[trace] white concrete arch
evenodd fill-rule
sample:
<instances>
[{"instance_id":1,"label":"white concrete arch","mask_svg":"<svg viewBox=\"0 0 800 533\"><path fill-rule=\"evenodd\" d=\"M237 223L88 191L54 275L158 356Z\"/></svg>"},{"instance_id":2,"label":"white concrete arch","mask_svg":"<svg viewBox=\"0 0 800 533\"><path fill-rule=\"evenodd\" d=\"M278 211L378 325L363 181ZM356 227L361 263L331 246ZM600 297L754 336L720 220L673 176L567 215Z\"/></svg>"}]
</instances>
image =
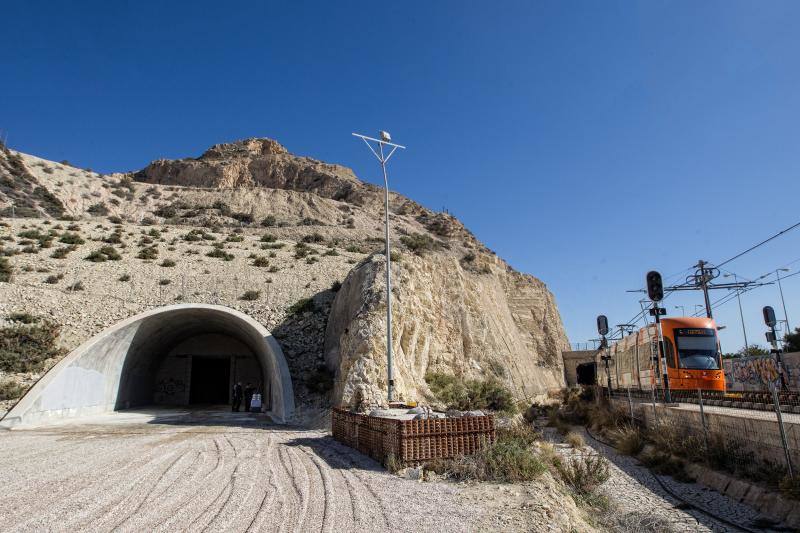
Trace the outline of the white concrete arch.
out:
<instances>
[{"instance_id":1,"label":"white concrete arch","mask_svg":"<svg viewBox=\"0 0 800 533\"><path fill-rule=\"evenodd\" d=\"M0 425L8 427L20 424L40 424L57 420L153 404L156 370L165 353L173 346L198 335L213 333L228 335L247 345L256 357L262 369L265 400L269 399L269 413L276 421L285 422L294 412L294 398L289 370L279 344L264 327L248 315L224 306L201 304L180 304L157 308L129 318L101 332L74 350L45 374L3 418Z\"/></svg>"}]
</instances>

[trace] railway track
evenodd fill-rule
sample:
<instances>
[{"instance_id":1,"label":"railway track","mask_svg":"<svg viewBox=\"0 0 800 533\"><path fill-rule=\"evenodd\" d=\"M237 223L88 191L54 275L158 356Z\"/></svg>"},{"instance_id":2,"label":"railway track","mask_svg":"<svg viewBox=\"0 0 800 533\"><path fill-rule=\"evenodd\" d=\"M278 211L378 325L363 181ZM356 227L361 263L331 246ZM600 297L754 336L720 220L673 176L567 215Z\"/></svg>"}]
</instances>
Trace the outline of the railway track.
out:
<instances>
[{"instance_id":1,"label":"railway track","mask_svg":"<svg viewBox=\"0 0 800 533\"><path fill-rule=\"evenodd\" d=\"M748 533L757 533L765 530L761 528L754 529L743 524L736 523L706 508L688 500L670 488L654 473L647 469L647 471L657 483L665 493L680 503L681 507L685 509L691 509L702 514L723 525L736 531L742 531ZM604 440L599 438L591 432L589 428L585 426L585 430L588 436L597 442L610 449L615 450L614 445Z\"/></svg>"},{"instance_id":2,"label":"railway track","mask_svg":"<svg viewBox=\"0 0 800 533\"><path fill-rule=\"evenodd\" d=\"M701 394L703 406L723 407L749 410L775 412L775 406L772 393L768 391L747 391L723 393L705 391ZM800 392L790 391L778 392L778 401L781 412L786 413L800 414ZM670 391L673 403L700 404L700 396L697 392L689 391L674 391ZM630 398L639 401L644 400L653 401L653 393L648 390L630 390ZM612 390L612 394L616 399L628 400L628 390ZM655 401L663 404L664 398L662 390L656 390L655 395Z\"/></svg>"}]
</instances>

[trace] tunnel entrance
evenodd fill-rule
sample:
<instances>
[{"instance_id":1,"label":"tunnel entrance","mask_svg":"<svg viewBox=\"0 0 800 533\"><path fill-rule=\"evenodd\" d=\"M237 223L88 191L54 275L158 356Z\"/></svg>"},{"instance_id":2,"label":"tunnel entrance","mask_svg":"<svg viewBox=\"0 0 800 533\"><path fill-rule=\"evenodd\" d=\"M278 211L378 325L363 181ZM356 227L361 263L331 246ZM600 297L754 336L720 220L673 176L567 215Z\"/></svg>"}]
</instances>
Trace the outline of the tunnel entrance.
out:
<instances>
[{"instance_id":1,"label":"tunnel entrance","mask_svg":"<svg viewBox=\"0 0 800 533\"><path fill-rule=\"evenodd\" d=\"M577 385L596 385L596 362L591 362L589 363L583 363L578 365L576 369L577 377Z\"/></svg>"},{"instance_id":2,"label":"tunnel entrance","mask_svg":"<svg viewBox=\"0 0 800 533\"><path fill-rule=\"evenodd\" d=\"M212 405L227 404L230 399L229 389L230 381L230 369L231 361L230 357L217 357L198 356L192 357L191 366L190 397L189 404L208 404Z\"/></svg>"},{"instance_id":3,"label":"tunnel entrance","mask_svg":"<svg viewBox=\"0 0 800 533\"><path fill-rule=\"evenodd\" d=\"M294 406L291 378L280 345L263 326L248 316L228 307L203 304L181 304L155 309L135 316L105 330L76 349L47 372L5 416L0 425L7 427L29 422L34 423L152 405L229 404L233 383L250 384L254 391L262 394L262 410L278 421L284 421L292 415Z\"/></svg>"}]
</instances>

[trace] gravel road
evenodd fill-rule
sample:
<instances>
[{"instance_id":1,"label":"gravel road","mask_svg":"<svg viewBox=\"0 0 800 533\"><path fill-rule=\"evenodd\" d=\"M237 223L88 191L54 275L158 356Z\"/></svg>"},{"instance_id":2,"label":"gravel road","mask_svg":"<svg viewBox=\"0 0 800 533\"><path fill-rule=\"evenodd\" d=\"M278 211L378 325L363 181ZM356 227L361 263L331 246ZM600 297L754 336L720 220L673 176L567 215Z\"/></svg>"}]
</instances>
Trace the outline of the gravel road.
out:
<instances>
[{"instance_id":1,"label":"gravel road","mask_svg":"<svg viewBox=\"0 0 800 533\"><path fill-rule=\"evenodd\" d=\"M375 462L335 442L324 432L274 426L247 414L190 412L146 417L124 416L92 423L0 432L0 528L4 531L54 530L129 531L234 531L257 530L280 531L475 531L484 518L481 509L460 496L458 487L445 483L419 483L387 474Z\"/></svg>"}]
</instances>

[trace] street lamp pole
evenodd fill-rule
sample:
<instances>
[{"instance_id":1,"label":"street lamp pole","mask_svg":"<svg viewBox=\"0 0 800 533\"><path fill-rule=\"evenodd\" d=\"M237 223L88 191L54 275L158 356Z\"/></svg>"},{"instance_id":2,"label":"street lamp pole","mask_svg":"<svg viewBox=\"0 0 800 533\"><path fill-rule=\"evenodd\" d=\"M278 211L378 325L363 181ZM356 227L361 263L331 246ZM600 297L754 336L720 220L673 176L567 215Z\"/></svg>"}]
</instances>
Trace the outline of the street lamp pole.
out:
<instances>
[{"instance_id":1,"label":"street lamp pole","mask_svg":"<svg viewBox=\"0 0 800 533\"><path fill-rule=\"evenodd\" d=\"M782 268L775 271L776 276L779 288L781 299L784 312L784 320L786 325L787 331L785 332L790 333L791 329L789 324L783 292L782 290L781 279L779 272L784 271L782 272L787 272L790 270L787 268Z\"/></svg>"},{"instance_id":2,"label":"street lamp pole","mask_svg":"<svg viewBox=\"0 0 800 533\"><path fill-rule=\"evenodd\" d=\"M392 352L392 310L391 287L391 261L389 231L389 191L386 164L397 149L405 149L405 147L391 142L391 137L388 132L380 131L380 139L378 139L355 133L351 135L362 139L381 164L385 188L385 247L386 269L387 335L386 339L387 361L387 396L388 402L393 402L394 390ZM384 151L385 146L392 147L387 156ZM378 149L377 152L371 143L377 143Z\"/></svg>"},{"instance_id":3,"label":"street lamp pole","mask_svg":"<svg viewBox=\"0 0 800 533\"><path fill-rule=\"evenodd\" d=\"M675 309L681 308L681 316L685 316L685 306L681 305L674 305Z\"/></svg>"},{"instance_id":4,"label":"street lamp pole","mask_svg":"<svg viewBox=\"0 0 800 533\"><path fill-rule=\"evenodd\" d=\"M748 342L746 332L745 324L743 316L742 306L740 296L741 292L737 287L736 292L737 298L743 332L745 353L746 355L748 348ZM736 284L738 284L738 278L734 272L730 274L725 274L724 277L728 277L733 276Z\"/></svg>"}]
</instances>

